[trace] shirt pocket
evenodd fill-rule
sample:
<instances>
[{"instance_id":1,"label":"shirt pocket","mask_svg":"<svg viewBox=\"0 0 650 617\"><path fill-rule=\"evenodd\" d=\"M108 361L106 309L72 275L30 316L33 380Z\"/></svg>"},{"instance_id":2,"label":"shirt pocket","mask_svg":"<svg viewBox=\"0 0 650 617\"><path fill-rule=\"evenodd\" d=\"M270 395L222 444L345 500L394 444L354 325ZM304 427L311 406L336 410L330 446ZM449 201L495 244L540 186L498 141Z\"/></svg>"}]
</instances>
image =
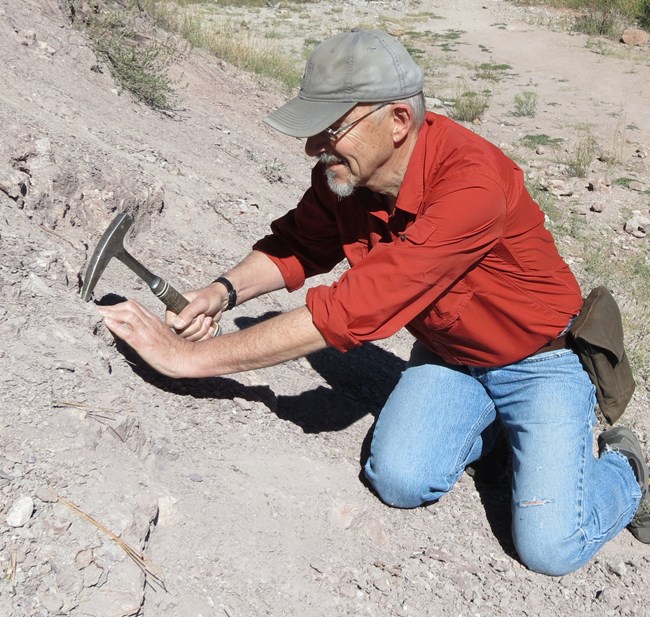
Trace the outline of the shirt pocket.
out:
<instances>
[{"instance_id":1,"label":"shirt pocket","mask_svg":"<svg viewBox=\"0 0 650 617\"><path fill-rule=\"evenodd\" d=\"M410 243L416 245L421 245L426 243L436 230L437 226L434 224L414 224L398 235L398 241L401 243Z\"/></svg>"},{"instance_id":2,"label":"shirt pocket","mask_svg":"<svg viewBox=\"0 0 650 617\"><path fill-rule=\"evenodd\" d=\"M429 311L425 319L425 324L437 330L449 329L460 317L464 309L473 297L473 292L470 286L465 282L460 280L437 301L429 307Z\"/></svg>"}]
</instances>

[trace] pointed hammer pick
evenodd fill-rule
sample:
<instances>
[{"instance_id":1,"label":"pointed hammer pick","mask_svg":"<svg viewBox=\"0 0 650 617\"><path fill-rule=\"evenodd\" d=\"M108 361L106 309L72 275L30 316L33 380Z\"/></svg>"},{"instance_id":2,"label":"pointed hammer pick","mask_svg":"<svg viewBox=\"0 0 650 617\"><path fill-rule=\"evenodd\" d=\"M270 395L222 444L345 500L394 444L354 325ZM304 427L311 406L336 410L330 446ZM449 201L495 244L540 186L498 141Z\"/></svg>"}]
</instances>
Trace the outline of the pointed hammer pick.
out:
<instances>
[{"instance_id":1,"label":"pointed hammer pick","mask_svg":"<svg viewBox=\"0 0 650 617\"><path fill-rule=\"evenodd\" d=\"M153 273L144 266L127 251L124 246L124 237L134 221L127 213L121 213L116 216L104 233L92 256L88 266L81 291L81 296L84 301L88 301L98 281L113 257L117 258L129 268L148 285L152 292L166 305L168 309L177 314L188 304L188 300L183 296L166 281ZM215 337L220 331L219 325L215 321Z\"/></svg>"}]
</instances>

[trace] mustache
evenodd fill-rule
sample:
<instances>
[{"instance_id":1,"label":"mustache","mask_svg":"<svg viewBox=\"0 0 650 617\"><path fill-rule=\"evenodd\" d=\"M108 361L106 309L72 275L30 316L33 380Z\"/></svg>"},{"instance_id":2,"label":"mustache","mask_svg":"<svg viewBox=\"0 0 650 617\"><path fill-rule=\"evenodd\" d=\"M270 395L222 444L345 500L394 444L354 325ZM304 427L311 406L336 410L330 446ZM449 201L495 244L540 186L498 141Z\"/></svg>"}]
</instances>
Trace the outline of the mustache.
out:
<instances>
[{"instance_id":1,"label":"mustache","mask_svg":"<svg viewBox=\"0 0 650 617\"><path fill-rule=\"evenodd\" d=\"M341 158L333 154L322 152L318 157L319 162L326 165L328 164L341 163L345 162Z\"/></svg>"}]
</instances>

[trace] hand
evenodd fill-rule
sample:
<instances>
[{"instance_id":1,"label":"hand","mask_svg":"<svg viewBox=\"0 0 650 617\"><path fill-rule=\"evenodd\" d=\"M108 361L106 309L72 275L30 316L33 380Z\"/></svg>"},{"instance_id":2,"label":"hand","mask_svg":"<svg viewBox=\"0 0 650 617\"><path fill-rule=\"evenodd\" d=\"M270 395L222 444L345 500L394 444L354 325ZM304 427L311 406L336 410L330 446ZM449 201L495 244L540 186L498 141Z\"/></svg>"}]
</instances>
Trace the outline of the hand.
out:
<instances>
[{"instance_id":1,"label":"hand","mask_svg":"<svg viewBox=\"0 0 650 617\"><path fill-rule=\"evenodd\" d=\"M177 315L168 310L165 315L165 323L176 331L178 335L192 342L211 338L215 335L215 331L218 327L218 322L223 312L223 308L227 302L227 292L221 284L211 284L210 286L200 289L186 292L182 294L191 302Z\"/></svg>"},{"instance_id":2,"label":"hand","mask_svg":"<svg viewBox=\"0 0 650 617\"><path fill-rule=\"evenodd\" d=\"M136 301L131 300L112 306L99 306L98 310L103 317L105 324L113 334L123 340L138 353L141 358L160 373L172 377L182 377L187 376L187 370L192 344L175 334L156 316Z\"/></svg>"}]
</instances>

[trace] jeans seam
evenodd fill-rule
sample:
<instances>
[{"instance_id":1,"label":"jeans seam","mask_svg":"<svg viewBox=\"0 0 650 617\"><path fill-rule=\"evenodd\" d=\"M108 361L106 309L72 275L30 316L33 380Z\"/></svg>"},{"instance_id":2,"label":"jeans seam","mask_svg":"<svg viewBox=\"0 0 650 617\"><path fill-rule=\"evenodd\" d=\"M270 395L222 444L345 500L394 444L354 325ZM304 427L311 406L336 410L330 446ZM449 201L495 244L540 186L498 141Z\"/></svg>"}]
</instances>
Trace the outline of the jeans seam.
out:
<instances>
[{"instance_id":1,"label":"jeans seam","mask_svg":"<svg viewBox=\"0 0 650 617\"><path fill-rule=\"evenodd\" d=\"M477 435L476 428L484 423L484 420L495 407L493 402L492 402L485 406L483 410L472 427L472 431L467 435L462 447L456 460L455 467L456 471L447 475L445 479L450 489L455 484L462 473L464 469L463 461L466 460L474 442L470 440L470 435L475 436Z\"/></svg>"}]
</instances>

